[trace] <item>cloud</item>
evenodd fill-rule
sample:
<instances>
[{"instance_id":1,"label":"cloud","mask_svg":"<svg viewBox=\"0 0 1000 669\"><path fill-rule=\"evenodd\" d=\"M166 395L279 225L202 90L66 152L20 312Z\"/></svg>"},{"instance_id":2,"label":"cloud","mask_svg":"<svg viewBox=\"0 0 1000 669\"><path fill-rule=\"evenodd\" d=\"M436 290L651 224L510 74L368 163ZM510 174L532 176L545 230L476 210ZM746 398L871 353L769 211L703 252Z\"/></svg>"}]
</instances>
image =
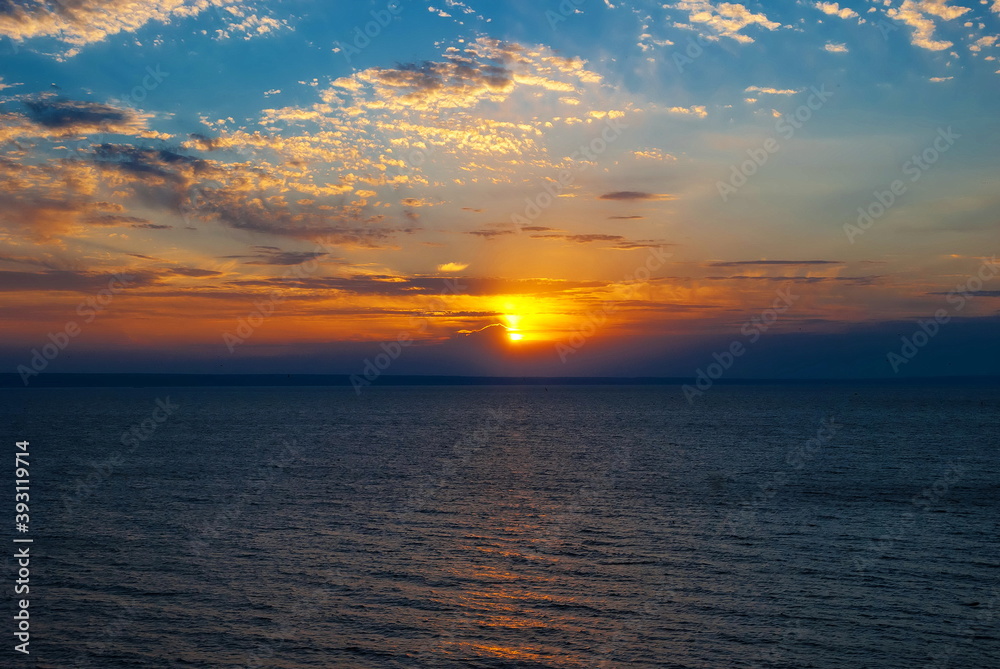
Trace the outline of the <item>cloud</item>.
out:
<instances>
[{"instance_id":1,"label":"cloud","mask_svg":"<svg viewBox=\"0 0 1000 669\"><path fill-rule=\"evenodd\" d=\"M478 230L468 231L465 233L468 234L483 237L487 239L493 239L500 236L514 234L518 231L512 223L492 223L487 225L483 228Z\"/></svg>"},{"instance_id":2,"label":"cloud","mask_svg":"<svg viewBox=\"0 0 1000 669\"><path fill-rule=\"evenodd\" d=\"M48 244L85 226L87 220L109 214L121 213L122 206L96 199L99 184L93 167L81 162L69 161L38 165L24 165L15 160L0 157L0 227L16 236L38 243Z\"/></svg>"},{"instance_id":3,"label":"cloud","mask_svg":"<svg viewBox=\"0 0 1000 669\"><path fill-rule=\"evenodd\" d=\"M448 273L459 272L464 270L469 267L469 263L464 263L448 262L437 266L437 270L440 272L444 272Z\"/></svg>"},{"instance_id":4,"label":"cloud","mask_svg":"<svg viewBox=\"0 0 1000 669\"><path fill-rule=\"evenodd\" d=\"M837 43L829 42L823 47L827 52L836 53L848 53L848 49L844 43Z\"/></svg>"},{"instance_id":5,"label":"cloud","mask_svg":"<svg viewBox=\"0 0 1000 669\"><path fill-rule=\"evenodd\" d=\"M859 16L857 12L846 7L840 8L838 3L834 2L817 2L813 5L818 9L826 14L839 17L843 19L855 18Z\"/></svg>"},{"instance_id":6,"label":"cloud","mask_svg":"<svg viewBox=\"0 0 1000 669\"><path fill-rule=\"evenodd\" d=\"M644 219L644 216L636 215L627 215L625 216L608 216L609 220L633 220Z\"/></svg>"},{"instance_id":7,"label":"cloud","mask_svg":"<svg viewBox=\"0 0 1000 669\"><path fill-rule=\"evenodd\" d=\"M285 24L270 17L260 17L246 9L242 0L75 0L63 2L19 2L15 0L0 4L0 34L17 42L46 37L58 40L69 46L60 57L75 56L83 46L102 41L108 37L123 32L134 32L150 22L169 23L173 20L195 16L208 10L214 11L225 27L217 33L217 37L227 37L234 33L242 33L248 38L253 35L270 32Z\"/></svg>"},{"instance_id":8,"label":"cloud","mask_svg":"<svg viewBox=\"0 0 1000 669\"><path fill-rule=\"evenodd\" d=\"M979 290L977 291L966 291L962 293L964 296L995 298L1000 298L1000 290ZM946 292L940 291L942 292L929 292L928 295L954 295L955 291Z\"/></svg>"},{"instance_id":9,"label":"cloud","mask_svg":"<svg viewBox=\"0 0 1000 669\"><path fill-rule=\"evenodd\" d=\"M285 266L298 265L308 261L328 257L328 253L320 251L288 251L272 246L258 246L253 247L255 253L251 255L234 255L222 256L227 259L244 259L246 265Z\"/></svg>"},{"instance_id":10,"label":"cloud","mask_svg":"<svg viewBox=\"0 0 1000 669\"><path fill-rule=\"evenodd\" d=\"M370 275L365 273L339 277L303 277L256 279L229 281L228 285L241 288L261 288L270 290L276 287L291 287L320 292L325 294L331 291L341 291L353 294L411 297L417 295L439 295L448 288L441 276L417 276L413 277L389 274ZM581 289L603 287L607 283L598 281L572 281L549 279L514 279L483 277L460 277L453 280L457 290L456 295L482 296L487 295L524 295L556 293Z\"/></svg>"},{"instance_id":11,"label":"cloud","mask_svg":"<svg viewBox=\"0 0 1000 669\"><path fill-rule=\"evenodd\" d=\"M407 224L383 225L381 215L366 215L361 206L320 204L311 199L301 198L291 201L278 191L288 192L293 185L301 193L309 194L308 184L294 184L262 166L239 163L226 164L208 160L166 149L152 149L120 144L102 144L95 149L95 163L104 173L104 177L119 186L119 190L130 189L133 197L146 206L156 206L192 219L218 223L234 229L301 239L322 240L329 245L359 248L384 248L397 234L414 232L417 228Z\"/></svg>"},{"instance_id":12,"label":"cloud","mask_svg":"<svg viewBox=\"0 0 1000 669\"><path fill-rule=\"evenodd\" d=\"M0 113L0 141L34 138L61 139L85 136L100 133L129 135L146 138L167 139L169 135L149 130L147 124L153 115L107 104L61 98L49 93L31 96L15 96L11 101L19 101L27 112L23 114L16 112Z\"/></svg>"},{"instance_id":13,"label":"cloud","mask_svg":"<svg viewBox=\"0 0 1000 669\"><path fill-rule=\"evenodd\" d=\"M176 267L168 270L168 273L173 275L197 278L204 278L221 276L224 274L219 271L188 267Z\"/></svg>"},{"instance_id":14,"label":"cloud","mask_svg":"<svg viewBox=\"0 0 1000 669\"><path fill-rule=\"evenodd\" d=\"M676 157L657 148L651 148L653 147L634 151L631 152L634 157L638 159L644 159L662 161L677 161Z\"/></svg>"},{"instance_id":15,"label":"cloud","mask_svg":"<svg viewBox=\"0 0 1000 669\"><path fill-rule=\"evenodd\" d=\"M792 95L798 93L799 91L795 89L779 89L768 87L750 86L745 89L745 92L755 92L763 94L780 95Z\"/></svg>"},{"instance_id":16,"label":"cloud","mask_svg":"<svg viewBox=\"0 0 1000 669\"><path fill-rule=\"evenodd\" d=\"M843 265L843 261L815 260L755 260L753 261L726 261L709 263L708 266L715 267L761 266L798 266L821 265Z\"/></svg>"},{"instance_id":17,"label":"cloud","mask_svg":"<svg viewBox=\"0 0 1000 669\"><path fill-rule=\"evenodd\" d=\"M405 206L410 207L423 207L434 206L436 203L424 198L407 197L402 199L400 203Z\"/></svg>"},{"instance_id":18,"label":"cloud","mask_svg":"<svg viewBox=\"0 0 1000 669\"><path fill-rule=\"evenodd\" d=\"M101 128L119 124L127 119L128 115L126 111L102 104L67 100L42 99L27 100L23 103L29 110L28 116L35 122L45 127L56 129L75 128L81 126L95 128Z\"/></svg>"},{"instance_id":19,"label":"cloud","mask_svg":"<svg viewBox=\"0 0 1000 669\"><path fill-rule=\"evenodd\" d=\"M124 227L140 229L171 229L172 226L161 224L154 224L143 218L139 217L117 214L96 214L87 217L84 222L89 225L108 227Z\"/></svg>"},{"instance_id":20,"label":"cloud","mask_svg":"<svg viewBox=\"0 0 1000 669\"><path fill-rule=\"evenodd\" d=\"M436 60L368 68L337 79L327 88L317 88L319 100L311 104L263 110L258 121L261 130L229 129L225 123L215 124L218 137L192 137L184 148L228 149L256 157L275 157L283 163L307 163L313 168L307 173L316 186L331 184L349 190L351 186L423 186L429 183L422 166L432 164L440 170L454 170L461 183L536 178L568 168L572 162L562 151L552 153L546 143L553 127L587 123L595 112L614 118L624 117L632 102L625 100L608 112L609 94L599 75L587 68L585 60L560 56L547 47L523 45L482 37L472 42L446 47ZM570 88L582 103L569 114L558 100ZM296 180L303 180L301 169Z\"/></svg>"},{"instance_id":21,"label":"cloud","mask_svg":"<svg viewBox=\"0 0 1000 669\"><path fill-rule=\"evenodd\" d=\"M831 277L787 276L764 276L732 275L730 276L711 276L703 277L704 280L723 281L772 282L787 282L807 284L838 283L847 283L853 285L868 286L883 278L877 275L865 276Z\"/></svg>"},{"instance_id":22,"label":"cloud","mask_svg":"<svg viewBox=\"0 0 1000 669\"><path fill-rule=\"evenodd\" d=\"M616 250L634 250L646 248L657 248L674 245L652 240L638 241L629 240L622 236L596 233L586 234L562 234L550 233L548 234L532 234L530 238L558 240L584 244L596 242L606 242L611 244L608 248Z\"/></svg>"},{"instance_id":23,"label":"cloud","mask_svg":"<svg viewBox=\"0 0 1000 669\"><path fill-rule=\"evenodd\" d=\"M996 45L998 38L996 35L988 35L980 38L969 46L969 50L975 52L980 52L983 47L992 47ZM1000 0L996 1L1000 4Z\"/></svg>"},{"instance_id":24,"label":"cloud","mask_svg":"<svg viewBox=\"0 0 1000 669\"><path fill-rule=\"evenodd\" d=\"M744 28L755 25L766 30L772 31L780 27L779 23L771 21L762 13L755 14L739 3L721 3L715 5L705 0L683 0L667 7L688 12L690 23L707 26L714 35L727 37L741 43L753 43L753 38L741 33Z\"/></svg>"},{"instance_id":25,"label":"cloud","mask_svg":"<svg viewBox=\"0 0 1000 669\"><path fill-rule=\"evenodd\" d=\"M160 281L154 273L130 271L114 275L106 273L79 271L57 271L36 272L0 271L0 291L12 292L29 291L75 292L90 293L108 288L109 283L117 277L126 280L130 288L155 285Z\"/></svg>"},{"instance_id":26,"label":"cloud","mask_svg":"<svg viewBox=\"0 0 1000 669\"><path fill-rule=\"evenodd\" d=\"M693 116L699 118L705 118L707 115L707 111L705 106L693 106L688 108L682 107L671 107L666 110L670 113L685 116Z\"/></svg>"},{"instance_id":27,"label":"cloud","mask_svg":"<svg viewBox=\"0 0 1000 669\"><path fill-rule=\"evenodd\" d=\"M345 91L369 91L391 108L407 108L423 112L441 111L449 109L467 109L485 102L502 102L508 99L516 88L541 89L558 93L576 92L582 82L596 83L599 79L582 68L583 62L549 56L541 51L528 49L520 45L486 38L480 38L462 51L453 47L446 50L442 60L400 64L392 68L370 68L334 82L334 86Z\"/></svg>"},{"instance_id":28,"label":"cloud","mask_svg":"<svg viewBox=\"0 0 1000 669\"><path fill-rule=\"evenodd\" d=\"M621 201L644 200L674 200L674 196L666 194L659 194L637 191L615 191L600 195L598 199Z\"/></svg>"},{"instance_id":29,"label":"cloud","mask_svg":"<svg viewBox=\"0 0 1000 669\"><path fill-rule=\"evenodd\" d=\"M933 39L935 24L932 15L945 20L951 20L961 16L971 10L967 7L948 6L948 0L904 0L900 7L888 9L886 13L890 18L903 22L914 29L911 38L912 45L934 51L940 51L950 48L954 44L949 41Z\"/></svg>"}]
</instances>

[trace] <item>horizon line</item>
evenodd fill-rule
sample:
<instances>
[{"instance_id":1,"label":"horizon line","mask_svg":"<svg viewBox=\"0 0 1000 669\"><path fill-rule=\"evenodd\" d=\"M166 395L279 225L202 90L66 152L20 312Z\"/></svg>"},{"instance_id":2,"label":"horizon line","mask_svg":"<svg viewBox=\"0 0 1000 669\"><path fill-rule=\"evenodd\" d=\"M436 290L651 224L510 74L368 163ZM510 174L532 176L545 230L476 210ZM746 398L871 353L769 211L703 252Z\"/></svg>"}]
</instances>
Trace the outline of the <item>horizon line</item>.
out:
<instances>
[{"instance_id":1,"label":"horizon line","mask_svg":"<svg viewBox=\"0 0 1000 669\"><path fill-rule=\"evenodd\" d=\"M0 373L0 388L47 387L138 387L159 387L302 386L352 387L351 374L267 373L171 373L149 372L61 372L38 375L25 385L17 373ZM381 375L369 383L373 386L388 386L549 385L684 385L696 382L694 377L650 376L504 376L482 375L415 375ZM728 385L863 384L893 384L1000 383L1000 375L968 375L966 376L779 378L771 377L721 378L713 380L713 384Z\"/></svg>"}]
</instances>

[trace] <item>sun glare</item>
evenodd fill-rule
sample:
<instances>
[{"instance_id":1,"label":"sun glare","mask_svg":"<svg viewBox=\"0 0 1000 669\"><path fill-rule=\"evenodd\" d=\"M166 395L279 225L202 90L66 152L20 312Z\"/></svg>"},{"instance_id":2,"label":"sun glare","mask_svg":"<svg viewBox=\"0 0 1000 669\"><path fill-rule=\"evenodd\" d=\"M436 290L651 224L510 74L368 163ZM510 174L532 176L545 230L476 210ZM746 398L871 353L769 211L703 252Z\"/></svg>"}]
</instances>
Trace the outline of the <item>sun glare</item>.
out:
<instances>
[{"instance_id":1,"label":"sun glare","mask_svg":"<svg viewBox=\"0 0 1000 669\"><path fill-rule=\"evenodd\" d=\"M511 341L515 342L523 340L523 335L519 332L508 330L508 337Z\"/></svg>"}]
</instances>

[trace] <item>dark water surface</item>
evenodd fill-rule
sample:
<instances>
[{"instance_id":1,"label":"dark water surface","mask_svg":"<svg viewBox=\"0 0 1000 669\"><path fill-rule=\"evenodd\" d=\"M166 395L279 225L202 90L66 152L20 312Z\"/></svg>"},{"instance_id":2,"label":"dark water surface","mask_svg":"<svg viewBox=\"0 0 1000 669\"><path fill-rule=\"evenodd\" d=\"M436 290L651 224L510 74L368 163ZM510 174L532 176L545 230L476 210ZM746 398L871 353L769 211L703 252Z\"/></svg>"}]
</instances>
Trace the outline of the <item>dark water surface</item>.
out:
<instances>
[{"instance_id":1,"label":"dark water surface","mask_svg":"<svg viewBox=\"0 0 1000 669\"><path fill-rule=\"evenodd\" d=\"M31 441L31 657L2 652L19 667L318 667L1000 667L1000 549L1000 389L952 386L931 388L772 386L715 387L691 407L676 387L511 387L368 388L360 398L349 388L91 389L0 390L9 452L15 440ZM4 588L12 614L13 560L7 557ZM135 424L145 439L123 447L120 437Z\"/></svg>"}]
</instances>

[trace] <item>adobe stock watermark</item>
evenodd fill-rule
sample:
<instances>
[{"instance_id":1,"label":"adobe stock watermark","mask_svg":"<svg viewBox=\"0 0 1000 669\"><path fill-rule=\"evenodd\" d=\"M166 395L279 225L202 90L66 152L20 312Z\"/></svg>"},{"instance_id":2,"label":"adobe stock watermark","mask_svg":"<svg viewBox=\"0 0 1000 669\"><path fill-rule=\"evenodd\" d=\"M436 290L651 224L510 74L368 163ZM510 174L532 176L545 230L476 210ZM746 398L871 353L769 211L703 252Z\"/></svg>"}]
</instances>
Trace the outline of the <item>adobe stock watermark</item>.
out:
<instances>
[{"instance_id":1,"label":"adobe stock watermark","mask_svg":"<svg viewBox=\"0 0 1000 669\"><path fill-rule=\"evenodd\" d=\"M369 386L383 374L402 354L404 349L415 343L414 330L408 330L398 334L395 340L381 343L382 352L377 354L372 358L365 358L361 374L353 374L348 378L357 396L361 394L362 389ZM454 279L445 278L444 283L447 290L434 297L435 309L426 309L411 319L417 322L414 329L418 334L426 333L430 323L427 316L435 311L448 309L448 304L442 299L446 295L457 295L467 288Z\"/></svg>"},{"instance_id":2,"label":"adobe stock watermark","mask_svg":"<svg viewBox=\"0 0 1000 669\"><path fill-rule=\"evenodd\" d=\"M20 42L15 40L12 38L5 36L0 43L9 43L9 46L5 49L8 55L15 56L21 51Z\"/></svg>"},{"instance_id":3,"label":"adobe stock watermark","mask_svg":"<svg viewBox=\"0 0 1000 669\"><path fill-rule=\"evenodd\" d=\"M931 660L923 669L948 669L956 659L956 655L962 650L961 645L969 646L980 640L991 638L984 635L984 630L990 629L995 615L994 611L1000 595L995 584L991 589L990 598L981 605L977 602L968 604L966 606L976 606L975 620L965 622L959 633L949 633L950 641L946 646L937 646L931 654Z\"/></svg>"},{"instance_id":4,"label":"adobe stock watermark","mask_svg":"<svg viewBox=\"0 0 1000 669\"><path fill-rule=\"evenodd\" d=\"M611 315L619 309L621 300L606 300L597 310L588 310L585 315L586 322L575 330L568 338L555 344L555 350L562 363L566 363L570 355L574 354L582 348L590 337L594 336L599 328L605 324ZM673 254L663 251L663 247L659 247L651 249L644 263L623 278L624 282L622 299L626 300L631 298L636 285L645 282L651 278L652 273L660 269Z\"/></svg>"},{"instance_id":5,"label":"adobe stock watermark","mask_svg":"<svg viewBox=\"0 0 1000 669\"><path fill-rule=\"evenodd\" d=\"M950 322L952 316L946 308L939 308L934 313L932 318L917 320L917 327L910 336L901 336L901 346L898 352L890 351L887 355L887 360L894 373L898 373L902 365L908 364L941 331L942 326ZM1000 262L993 256L982 264L975 274L947 294L946 301L953 306L952 312L962 311L969 300L973 299L983 287L985 283L1000 274Z\"/></svg>"},{"instance_id":6,"label":"adobe stock watermark","mask_svg":"<svg viewBox=\"0 0 1000 669\"><path fill-rule=\"evenodd\" d=\"M169 72L163 72L159 63L154 66L147 66L144 71L145 73L137 85L120 98L113 99L114 103L121 108L135 112L139 110L137 104L143 102L147 97L149 93L158 88L165 79L170 76ZM101 132L95 137L82 139L67 145L66 151L74 157L78 152L88 151L91 146L103 144L107 126L103 125L105 132Z\"/></svg>"},{"instance_id":7,"label":"adobe stock watermark","mask_svg":"<svg viewBox=\"0 0 1000 669\"><path fill-rule=\"evenodd\" d=\"M580 146L568 158L577 166L573 169L565 169L559 172L554 183L547 181L542 190L535 195L525 198L525 206L521 213L511 213L511 221L519 232L534 221L574 182L578 175L583 172L619 138L628 126L619 119L624 115L620 112L616 114L612 112L605 118L605 126L599 136Z\"/></svg>"},{"instance_id":8,"label":"adobe stock watermark","mask_svg":"<svg viewBox=\"0 0 1000 669\"><path fill-rule=\"evenodd\" d=\"M555 10L546 10L545 15L549 25L550 29L554 30L558 24L564 22L571 16L582 12L577 8L587 0L562 0Z\"/></svg>"},{"instance_id":9,"label":"adobe stock watermark","mask_svg":"<svg viewBox=\"0 0 1000 669\"><path fill-rule=\"evenodd\" d=\"M757 511L776 496L778 491L789 482L790 473L778 470L773 473L770 480L758 485L759 490L755 491L750 499L740 502L740 510L729 514L720 529L735 534L741 529L746 529L756 524ZM803 469L808 462L817 456L819 452L845 426L832 416L821 420L814 436L806 440L804 444L790 448L786 454L785 463L797 472Z\"/></svg>"},{"instance_id":10,"label":"adobe stock watermark","mask_svg":"<svg viewBox=\"0 0 1000 669\"><path fill-rule=\"evenodd\" d=\"M403 11L403 0L390 0L383 9L373 10L369 12L373 19L362 25L355 26L348 43L334 41L334 51L343 54L348 63L352 63L352 59L360 54L371 45L373 40L378 38L386 27L390 25Z\"/></svg>"},{"instance_id":11,"label":"adobe stock watermark","mask_svg":"<svg viewBox=\"0 0 1000 669\"><path fill-rule=\"evenodd\" d=\"M210 547L210 541L216 538L224 531L232 527L254 500L262 495L271 488L279 477L284 475L284 470L293 463L302 459L303 454L295 438L281 440L282 449L278 456L261 463L250 478L245 490L234 500L219 508L212 520L203 523L196 533L192 534L187 543L187 549L195 556L202 556Z\"/></svg>"},{"instance_id":12,"label":"adobe stock watermark","mask_svg":"<svg viewBox=\"0 0 1000 669\"><path fill-rule=\"evenodd\" d=\"M694 399L703 396L725 372L729 370L738 358L745 354L748 349L740 339L734 339L726 350L713 353L714 362L708 364L706 368L697 368L695 376L695 385L686 384L682 386L682 392L690 405L694 405ZM777 291L771 307L752 317L741 326L740 333L747 338L748 344L755 344L791 305L800 297L792 294L788 286Z\"/></svg>"},{"instance_id":13,"label":"adobe stock watermark","mask_svg":"<svg viewBox=\"0 0 1000 669\"><path fill-rule=\"evenodd\" d=\"M157 398L149 417L132 425L122 434L118 442L126 449L116 451L100 462L91 463L92 470L87 476L78 478L72 495L63 495L62 499L65 511L69 514L74 513L79 505L91 496L102 485L106 482L117 469L124 465L127 456L131 455L144 443L153 437L160 427L181 406L172 402L168 395L165 399Z\"/></svg>"},{"instance_id":14,"label":"adobe stock watermark","mask_svg":"<svg viewBox=\"0 0 1000 669\"><path fill-rule=\"evenodd\" d=\"M913 530L918 518L917 511L906 511L900 515L893 530L882 535L867 547L867 557L861 555L855 556L853 560L854 568L860 571L866 569L872 562L889 554L895 544ZM957 463L949 463L942 475L930 486L922 490L920 494L913 497L910 502L914 508L926 514L944 498L954 485L959 482L967 471L964 465Z\"/></svg>"},{"instance_id":15,"label":"adobe stock watermark","mask_svg":"<svg viewBox=\"0 0 1000 669\"><path fill-rule=\"evenodd\" d=\"M845 223L843 229L849 242L853 244L857 238L866 232L898 202L899 198L908 192L908 184L901 179L896 179L883 191L873 191L874 200L867 205L858 207L858 216L854 224ZM901 167L902 174L909 177L910 183L916 183L955 143L962 136L953 132L950 126L946 129L939 128L933 142L919 154L913 154Z\"/></svg>"},{"instance_id":16,"label":"adobe stock watermark","mask_svg":"<svg viewBox=\"0 0 1000 669\"><path fill-rule=\"evenodd\" d=\"M779 152L783 146L774 135L766 139L759 148L752 148L747 150L748 159L738 164L731 165L729 180L716 182L716 187L723 202L727 202L730 196L735 194L769 161L771 156ZM797 132L812 118L814 113L821 109L834 94L822 84L818 90L814 85L805 103L796 108L793 112L782 116L775 122L774 131L776 135L786 141L792 140Z\"/></svg>"},{"instance_id":17,"label":"adobe stock watermark","mask_svg":"<svg viewBox=\"0 0 1000 669\"><path fill-rule=\"evenodd\" d=\"M16 370L25 386L29 385L30 377L37 376L68 347L72 339L80 335L83 330L81 324L74 320L70 320L56 333L49 332L47 336L49 341L39 348L32 348L30 360L25 364L18 365ZM102 289L94 296L89 297L80 302L76 309L76 313L83 318L83 324L90 324L110 305L116 295L127 289L134 281L134 276L125 274L115 274L110 277L106 287Z\"/></svg>"},{"instance_id":18,"label":"adobe stock watermark","mask_svg":"<svg viewBox=\"0 0 1000 669\"><path fill-rule=\"evenodd\" d=\"M673 62L679 74L683 74L686 67L694 62L704 54L704 48L716 44L718 39L711 40L699 33L696 37L689 37L682 53L677 51L673 51L672 58Z\"/></svg>"},{"instance_id":19,"label":"adobe stock watermark","mask_svg":"<svg viewBox=\"0 0 1000 669\"><path fill-rule=\"evenodd\" d=\"M252 303L254 308L247 316L239 318L234 332L226 331L222 334L222 339L230 354L235 353L236 347L246 342L267 319L274 314L277 308L286 298L284 287L272 290L265 298ZM328 240L320 240L313 251L314 256L296 265L289 267L278 280L285 282L307 279L319 271L322 264L318 259L331 251L333 244Z\"/></svg>"},{"instance_id":20,"label":"adobe stock watermark","mask_svg":"<svg viewBox=\"0 0 1000 669\"><path fill-rule=\"evenodd\" d=\"M883 15L879 20L871 22L868 24L878 29L884 40L888 40L889 33L898 31L905 28L906 24L901 23L892 18L887 15Z\"/></svg>"}]
</instances>

